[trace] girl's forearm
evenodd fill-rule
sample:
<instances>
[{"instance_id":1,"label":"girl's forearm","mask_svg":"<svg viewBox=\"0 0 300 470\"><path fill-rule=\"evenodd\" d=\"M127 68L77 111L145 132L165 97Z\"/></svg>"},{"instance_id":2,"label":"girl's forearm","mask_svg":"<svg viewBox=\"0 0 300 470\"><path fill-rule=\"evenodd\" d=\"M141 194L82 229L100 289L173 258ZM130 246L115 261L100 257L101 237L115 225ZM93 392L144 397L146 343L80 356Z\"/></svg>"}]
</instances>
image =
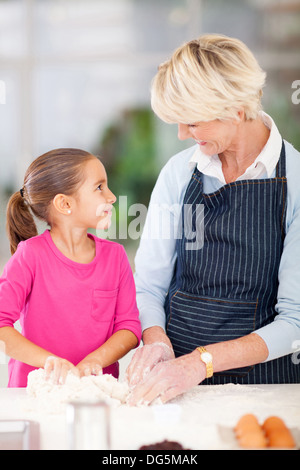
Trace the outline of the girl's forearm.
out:
<instances>
[{"instance_id":1,"label":"girl's forearm","mask_svg":"<svg viewBox=\"0 0 300 470\"><path fill-rule=\"evenodd\" d=\"M53 354L38 346L26 338L13 327L0 327L0 341L4 342L5 348L5 354L12 358L37 368L44 367L46 360L50 355L54 356Z\"/></svg>"},{"instance_id":2,"label":"girl's forearm","mask_svg":"<svg viewBox=\"0 0 300 470\"><path fill-rule=\"evenodd\" d=\"M96 361L100 364L102 368L107 367L120 359L124 356L131 350L136 347L138 340L134 333L128 330L119 330L112 335L102 346L85 357L81 363L86 362Z\"/></svg>"}]
</instances>

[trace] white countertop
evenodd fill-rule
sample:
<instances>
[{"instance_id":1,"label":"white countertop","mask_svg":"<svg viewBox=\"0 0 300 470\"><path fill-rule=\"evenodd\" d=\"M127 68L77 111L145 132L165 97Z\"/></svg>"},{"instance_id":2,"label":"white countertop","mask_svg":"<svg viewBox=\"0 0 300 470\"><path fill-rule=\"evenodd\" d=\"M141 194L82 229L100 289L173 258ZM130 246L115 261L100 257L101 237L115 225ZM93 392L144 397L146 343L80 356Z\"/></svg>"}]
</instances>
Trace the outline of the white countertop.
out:
<instances>
[{"instance_id":1,"label":"white countertop","mask_svg":"<svg viewBox=\"0 0 300 470\"><path fill-rule=\"evenodd\" d=\"M173 401L168 405L141 407L130 407L123 405L111 409L110 417L111 439L111 450L134 450L143 445L159 442L165 439L180 442L185 448L197 450L206 449L227 449L236 448L236 444L224 437L224 429L231 430L241 415L248 413L254 413L261 422L269 416L274 415L280 416L290 428L300 428L300 384L276 385L234 385L230 384L221 386L199 386ZM38 422L40 426L40 450L68 449L66 418L65 413L55 414L38 413L26 410L26 404L27 396L26 389L14 389L0 388L0 420L8 419L29 420ZM164 412L168 412L169 416L164 416Z\"/></svg>"}]
</instances>

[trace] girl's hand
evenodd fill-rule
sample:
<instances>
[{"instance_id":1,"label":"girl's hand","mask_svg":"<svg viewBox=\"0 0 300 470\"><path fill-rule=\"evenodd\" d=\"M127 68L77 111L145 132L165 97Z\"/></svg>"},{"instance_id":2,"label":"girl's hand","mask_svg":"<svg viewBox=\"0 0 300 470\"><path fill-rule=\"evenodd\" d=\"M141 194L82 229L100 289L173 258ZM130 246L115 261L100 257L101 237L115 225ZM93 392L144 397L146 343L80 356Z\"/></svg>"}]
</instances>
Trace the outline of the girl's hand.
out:
<instances>
[{"instance_id":1,"label":"girl's hand","mask_svg":"<svg viewBox=\"0 0 300 470\"><path fill-rule=\"evenodd\" d=\"M158 363L174 359L174 352L168 345L163 342L155 342L153 343L144 345L142 348L137 349L126 371L126 377L128 384L132 387L141 382L151 371Z\"/></svg>"},{"instance_id":2,"label":"girl's hand","mask_svg":"<svg viewBox=\"0 0 300 470\"><path fill-rule=\"evenodd\" d=\"M131 393L128 401L130 405L145 404L149 404L158 398L164 403L187 391L191 388L197 385L205 379L206 375L206 367L201 361L198 354L193 352L175 359L157 364L141 383L136 386Z\"/></svg>"},{"instance_id":3,"label":"girl's hand","mask_svg":"<svg viewBox=\"0 0 300 470\"><path fill-rule=\"evenodd\" d=\"M65 359L58 357L53 356L49 356L45 362L44 368L46 375L46 380L49 380L52 372L53 374L52 381L56 384L64 384L66 379L67 373L70 371L76 375L79 375L78 371L77 371L75 366L70 362Z\"/></svg>"},{"instance_id":4,"label":"girl's hand","mask_svg":"<svg viewBox=\"0 0 300 470\"><path fill-rule=\"evenodd\" d=\"M97 360L89 358L91 359L85 359L81 361L81 362L77 364L76 368L81 378L83 376L97 375L101 375L102 373L102 366Z\"/></svg>"}]
</instances>

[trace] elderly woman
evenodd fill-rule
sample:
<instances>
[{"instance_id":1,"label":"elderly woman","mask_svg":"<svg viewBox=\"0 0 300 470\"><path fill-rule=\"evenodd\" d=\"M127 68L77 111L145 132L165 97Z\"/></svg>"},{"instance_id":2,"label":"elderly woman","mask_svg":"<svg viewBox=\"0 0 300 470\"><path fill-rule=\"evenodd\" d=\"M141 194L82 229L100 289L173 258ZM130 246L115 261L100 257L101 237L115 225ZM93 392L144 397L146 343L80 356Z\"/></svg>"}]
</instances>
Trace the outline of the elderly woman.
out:
<instances>
[{"instance_id":1,"label":"elderly woman","mask_svg":"<svg viewBox=\"0 0 300 470\"><path fill-rule=\"evenodd\" d=\"M249 49L239 40L218 35L206 35L181 46L167 62L160 66L152 86L152 106L156 114L165 122L178 124L178 139L192 138L196 144L171 158L162 170L152 194L143 236L136 257L136 282L138 303L143 330L143 347L136 352L127 371L129 382L134 387L131 403L150 402L159 397L165 402L198 384L253 383L294 383L300 381L299 360L295 351L300 344L300 154L282 138L274 122L261 108L261 99L265 76Z\"/></svg>"}]
</instances>

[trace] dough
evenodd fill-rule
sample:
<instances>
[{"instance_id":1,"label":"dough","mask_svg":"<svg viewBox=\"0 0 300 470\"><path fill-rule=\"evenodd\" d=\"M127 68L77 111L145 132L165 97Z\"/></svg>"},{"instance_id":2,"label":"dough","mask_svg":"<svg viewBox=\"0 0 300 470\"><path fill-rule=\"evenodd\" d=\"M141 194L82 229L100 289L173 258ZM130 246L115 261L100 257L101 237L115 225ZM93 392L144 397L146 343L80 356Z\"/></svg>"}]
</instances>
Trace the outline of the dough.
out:
<instances>
[{"instance_id":1,"label":"dough","mask_svg":"<svg viewBox=\"0 0 300 470\"><path fill-rule=\"evenodd\" d=\"M69 372L64 384L54 384L51 379L45 380L45 373L44 369L38 369L29 373L28 378L27 391L27 395L34 400L35 410L51 413L60 413L64 408L67 402L79 400L84 401L91 402L100 400L104 401L113 406L118 406L125 403L129 394L129 385L125 382L120 382L111 375L107 374L96 376L89 376L80 378Z\"/></svg>"}]
</instances>

